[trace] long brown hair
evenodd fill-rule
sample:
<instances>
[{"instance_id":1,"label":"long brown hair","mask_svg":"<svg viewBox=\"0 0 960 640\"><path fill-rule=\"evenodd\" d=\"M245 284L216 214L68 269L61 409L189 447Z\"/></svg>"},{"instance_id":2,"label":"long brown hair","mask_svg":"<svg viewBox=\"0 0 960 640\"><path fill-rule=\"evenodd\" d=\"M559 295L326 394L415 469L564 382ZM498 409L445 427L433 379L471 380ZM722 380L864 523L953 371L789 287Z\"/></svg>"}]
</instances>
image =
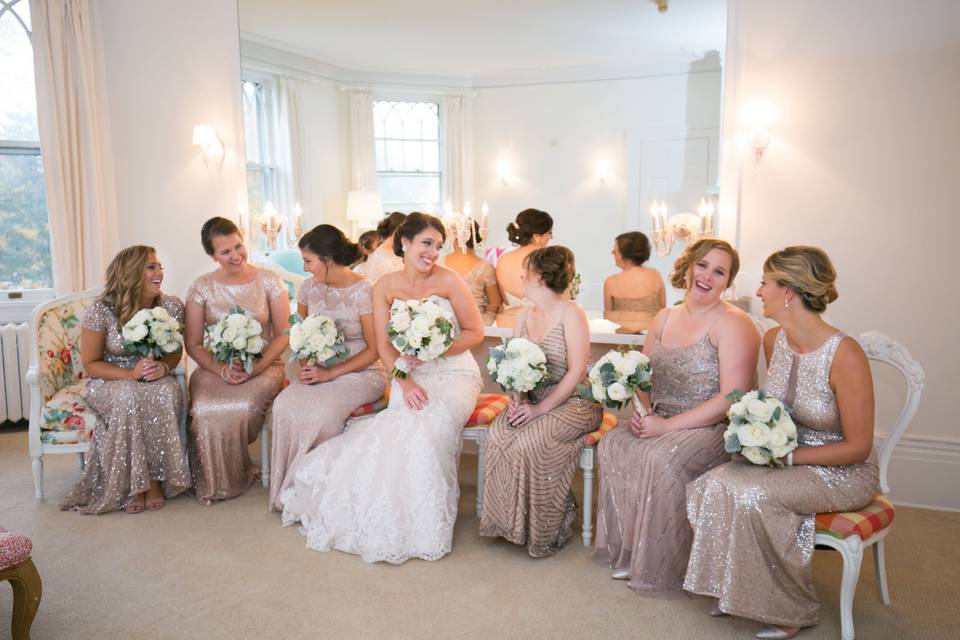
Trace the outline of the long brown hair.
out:
<instances>
[{"instance_id":1,"label":"long brown hair","mask_svg":"<svg viewBox=\"0 0 960 640\"><path fill-rule=\"evenodd\" d=\"M99 300L112 307L118 322L118 328L122 328L125 323L141 308L140 296L143 288L144 272L151 255L157 253L153 247L142 245L135 245L121 250L110 262L106 271L106 280L104 290Z\"/></svg>"}]
</instances>

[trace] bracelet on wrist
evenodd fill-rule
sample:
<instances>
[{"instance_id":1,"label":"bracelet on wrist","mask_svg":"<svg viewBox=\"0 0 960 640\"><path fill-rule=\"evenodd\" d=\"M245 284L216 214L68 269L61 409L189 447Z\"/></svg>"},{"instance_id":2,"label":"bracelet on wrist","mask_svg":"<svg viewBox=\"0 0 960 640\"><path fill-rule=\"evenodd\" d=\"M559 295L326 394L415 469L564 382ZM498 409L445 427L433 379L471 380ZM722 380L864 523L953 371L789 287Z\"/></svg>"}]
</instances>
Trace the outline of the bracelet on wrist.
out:
<instances>
[{"instance_id":1,"label":"bracelet on wrist","mask_svg":"<svg viewBox=\"0 0 960 640\"><path fill-rule=\"evenodd\" d=\"M220 370L220 374L219 374L222 381L226 382L227 381L225 376L226 364L222 365Z\"/></svg>"},{"instance_id":2,"label":"bracelet on wrist","mask_svg":"<svg viewBox=\"0 0 960 640\"><path fill-rule=\"evenodd\" d=\"M793 451L791 451L787 454L786 459L786 465L788 466L792 466L794 465L793 458Z\"/></svg>"}]
</instances>

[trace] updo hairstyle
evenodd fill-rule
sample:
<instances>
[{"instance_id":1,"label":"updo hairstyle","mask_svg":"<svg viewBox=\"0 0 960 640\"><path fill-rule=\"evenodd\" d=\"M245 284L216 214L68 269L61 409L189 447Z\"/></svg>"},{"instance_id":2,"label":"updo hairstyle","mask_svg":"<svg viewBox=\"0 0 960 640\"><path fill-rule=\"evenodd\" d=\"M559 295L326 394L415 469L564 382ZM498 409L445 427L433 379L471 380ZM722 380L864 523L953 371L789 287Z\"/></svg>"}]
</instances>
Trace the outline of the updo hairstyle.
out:
<instances>
[{"instance_id":1,"label":"updo hairstyle","mask_svg":"<svg viewBox=\"0 0 960 640\"><path fill-rule=\"evenodd\" d=\"M535 235L541 235L550 232L553 226L553 219L549 214L543 211L531 208L521 211L516 217L515 222L508 224L506 228L510 242L519 246L524 246L530 243Z\"/></svg>"},{"instance_id":2,"label":"updo hairstyle","mask_svg":"<svg viewBox=\"0 0 960 640\"><path fill-rule=\"evenodd\" d=\"M524 269L535 272L543 279L543 283L551 290L558 294L562 294L567 291L575 275L575 257L572 251L566 247L558 245L539 248L533 251L524 258L523 265Z\"/></svg>"},{"instance_id":3,"label":"updo hairstyle","mask_svg":"<svg viewBox=\"0 0 960 640\"><path fill-rule=\"evenodd\" d=\"M359 246L348 239L341 230L332 225L322 224L315 227L301 237L298 244L299 248L309 251L324 260L330 260L339 266L350 266L359 260L361 256Z\"/></svg>"},{"instance_id":4,"label":"updo hairstyle","mask_svg":"<svg viewBox=\"0 0 960 640\"><path fill-rule=\"evenodd\" d=\"M627 261L636 266L641 266L649 259L651 248L648 237L643 232L627 232L619 235L615 238L618 250L623 260Z\"/></svg>"},{"instance_id":5,"label":"updo hairstyle","mask_svg":"<svg viewBox=\"0 0 960 640\"><path fill-rule=\"evenodd\" d=\"M814 313L823 313L828 305L838 298L838 292L835 286L837 275L829 256L820 248L811 246L790 246L769 256L764 263L763 268L764 277L790 289L799 295L805 308Z\"/></svg>"},{"instance_id":6,"label":"updo hairstyle","mask_svg":"<svg viewBox=\"0 0 960 640\"><path fill-rule=\"evenodd\" d=\"M239 233L239 229L233 221L222 217L217 216L209 219L204 223L201 229L201 242L204 249L208 255L213 256L214 252L212 241L213 237L226 236Z\"/></svg>"},{"instance_id":7,"label":"updo hairstyle","mask_svg":"<svg viewBox=\"0 0 960 640\"><path fill-rule=\"evenodd\" d=\"M728 253L731 257L731 265L728 278L727 287L732 284L740 266L739 254L730 243L724 240L713 238L704 238L688 245L675 262L673 271L670 276L670 281L673 287L683 290L688 289L687 274L691 268L712 250L716 249Z\"/></svg>"},{"instance_id":8,"label":"updo hairstyle","mask_svg":"<svg viewBox=\"0 0 960 640\"><path fill-rule=\"evenodd\" d=\"M417 212L412 212L406 216L402 223L396 228L393 238L393 250L395 255L402 258L404 255L401 238L411 241L426 228L431 227L439 232L443 240L446 241L446 231L442 221L434 216L425 213Z\"/></svg>"},{"instance_id":9,"label":"updo hairstyle","mask_svg":"<svg viewBox=\"0 0 960 640\"><path fill-rule=\"evenodd\" d=\"M378 223L376 230L382 241L384 241L392 236L397 228L403 223L407 215L401 212L393 212L388 215Z\"/></svg>"}]
</instances>

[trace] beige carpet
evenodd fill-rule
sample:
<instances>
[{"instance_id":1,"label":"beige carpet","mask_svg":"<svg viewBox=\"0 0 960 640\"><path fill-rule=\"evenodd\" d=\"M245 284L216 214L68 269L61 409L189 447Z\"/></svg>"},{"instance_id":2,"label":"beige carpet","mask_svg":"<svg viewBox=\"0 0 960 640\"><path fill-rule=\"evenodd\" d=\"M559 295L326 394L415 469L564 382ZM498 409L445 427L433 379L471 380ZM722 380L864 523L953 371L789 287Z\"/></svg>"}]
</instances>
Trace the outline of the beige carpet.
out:
<instances>
[{"instance_id":1,"label":"beige carpet","mask_svg":"<svg viewBox=\"0 0 960 640\"><path fill-rule=\"evenodd\" d=\"M46 456L46 502L35 501L25 431L0 430L0 525L29 535L34 541L34 560L43 579L43 600L31 635L35 640L85 638L633 638L750 638L758 625L740 618L709 618L707 600L684 597L661 599L638 596L594 563L576 538L553 559L533 560L511 544L477 537L474 504L475 457L464 454L461 469L463 492L452 554L437 562L410 561L401 566L371 565L344 553L307 551L297 529L280 527L278 515L266 512L266 491L258 486L242 497L207 509L185 496L172 501L160 512L90 516L60 512L55 505L78 477L77 456ZM880 604L870 557L865 558L854 609L858 638L957 638L960 619L960 514L902 507L888 541L888 567L893 603L888 609ZM818 551L815 562L816 584L823 601L822 624L801 634L800 638L839 638L838 592L840 563L838 554ZM8 637L12 598L9 589L0 588L0 638Z\"/></svg>"}]
</instances>

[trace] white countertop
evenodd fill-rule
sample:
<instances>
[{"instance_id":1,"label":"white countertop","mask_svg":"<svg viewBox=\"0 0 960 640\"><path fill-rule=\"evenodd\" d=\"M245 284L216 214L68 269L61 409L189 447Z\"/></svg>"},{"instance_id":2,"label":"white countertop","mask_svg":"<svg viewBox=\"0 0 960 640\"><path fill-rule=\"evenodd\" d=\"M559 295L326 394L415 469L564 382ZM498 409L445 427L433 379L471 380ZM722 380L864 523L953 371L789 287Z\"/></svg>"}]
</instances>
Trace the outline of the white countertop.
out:
<instances>
[{"instance_id":1,"label":"white countertop","mask_svg":"<svg viewBox=\"0 0 960 640\"><path fill-rule=\"evenodd\" d=\"M590 336L591 344L630 345L643 345L645 334L621 334L609 332L597 332L591 331ZM495 326L485 326L484 331L485 337L492 338L503 338L512 336L513 333L512 328L501 327Z\"/></svg>"}]
</instances>

